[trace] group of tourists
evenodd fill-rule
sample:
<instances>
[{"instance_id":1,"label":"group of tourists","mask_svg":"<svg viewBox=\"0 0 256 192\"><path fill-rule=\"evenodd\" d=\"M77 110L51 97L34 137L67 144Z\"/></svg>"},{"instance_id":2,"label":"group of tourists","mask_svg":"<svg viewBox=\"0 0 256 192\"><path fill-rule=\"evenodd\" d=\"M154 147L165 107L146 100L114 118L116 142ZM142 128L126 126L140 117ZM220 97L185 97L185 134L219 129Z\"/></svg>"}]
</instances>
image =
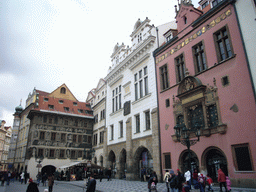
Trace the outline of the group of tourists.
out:
<instances>
[{"instance_id":1,"label":"group of tourists","mask_svg":"<svg viewBox=\"0 0 256 192\"><path fill-rule=\"evenodd\" d=\"M28 182L29 184L27 188L26 192L39 192L39 191L38 187L40 183L40 179L42 179L43 186L46 186L46 180L48 180L48 192L52 192L54 183L54 178L53 174L50 174L48 177L46 173L42 176L40 172L37 175L37 182L34 182L32 178L29 178Z\"/></svg>"},{"instance_id":2,"label":"group of tourists","mask_svg":"<svg viewBox=\"0 0 256 192\"><path fill-rule=\"evenodd\" d=\"M195 189L200 189L200 192L205 192L206 190L211 191L213 191L213 182L212 178L208 175L204 175L200 173L199 174L196 168L191 176L191 171L187 170L183 175L178 168L176 173L175 174L173 170L166 170L166 172L164 176L164 180L166 184L167 192L189 192L192 188ZM225 188L225 192L230 192L231 190L231 183L229 177L224 174L223 169L224 168L220 168L218 171L218 181L220 188L220 192L222 192L222 189ZM148 181L148 191L151 192L156 192L157 190L157 186L158 180L157 176L155 172L153 172L153 173Z\"/></svg>"}]
</instances>

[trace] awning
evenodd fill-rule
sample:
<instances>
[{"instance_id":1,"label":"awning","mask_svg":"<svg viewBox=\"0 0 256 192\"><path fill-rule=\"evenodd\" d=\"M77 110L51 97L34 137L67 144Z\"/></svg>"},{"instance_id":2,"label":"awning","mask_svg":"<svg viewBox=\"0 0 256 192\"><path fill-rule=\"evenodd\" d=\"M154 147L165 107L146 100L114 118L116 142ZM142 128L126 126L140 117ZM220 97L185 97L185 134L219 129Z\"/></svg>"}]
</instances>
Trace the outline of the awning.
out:
<instances>
[{"instance_id":1,"label":"awning","mask_svg":"<svg viewBox=\"0 0 256 192\"><path fill-rule=\"evenodd\" d=\"M78 161L80 162L72 162L67 165L65 165L58 168L62 169L66 168L71 167L78 164L83 163L83 161Z\"/></svg>"}]
</instances>

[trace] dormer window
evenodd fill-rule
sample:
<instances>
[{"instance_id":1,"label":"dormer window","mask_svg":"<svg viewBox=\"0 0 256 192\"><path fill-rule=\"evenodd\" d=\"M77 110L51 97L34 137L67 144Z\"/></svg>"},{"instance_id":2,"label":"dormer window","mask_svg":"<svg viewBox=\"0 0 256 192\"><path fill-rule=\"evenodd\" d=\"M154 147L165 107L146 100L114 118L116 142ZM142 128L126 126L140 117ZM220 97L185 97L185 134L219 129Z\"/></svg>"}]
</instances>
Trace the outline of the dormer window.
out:
<instances>
[{"instance_id":1,"label":"dormer window","mask_svg":"<svg viewBox=\"0 0 256 192\"><path fill-rule=\"evenodd\" d=\"M66 90L63 86L60 91L61 94L66 94Z\"/></svg>"},{"instance_id":2,"label":"dormer window","mask_svg":"<svg viewBox=\"0 0 256 192\"><path fill-rule=\"evenodd\" d=\"M212 7L218 6L217 5L221 2L223 1L221 0L213 0L212 3Z\"/></svg>"},{"instance_id":3,"label":"dormer window","mask_svg":"<svg viewBox=\"0 0 256 192\"><path fill-rule=\"evenodd\" d=\"M64 109L67 113L69 111L69 107L64 107Z\"/></svg>"},{"instance_id":4,"label":"dormer window","mask_svg":"<svg viewBox=\"0 0 256 192\"><path fill-rule=\"evenodd\" d=\"M171 40L173 38L173 34L171 33L167 38L167 42Z\"/></svg>"},{"instance_id":5,"label":"dormer window","mask_svg":"<svg viewBox=\"0 0 256 192\"><path fill-rule=\"evenodd\" d=\"M184 16L184 24L187 24L187 18L188 17Z\"/></svg>"},{"instance_id":6,"label":"dormer window","mask_svg":"<svg viewBox=\"0 0 256 192\"><path fill-rule=\"evenodd\" d=\"M209 2L207 1L202 5L202 9L204 9L207 5L208 7Z\"/></svg>"}]
</instances>

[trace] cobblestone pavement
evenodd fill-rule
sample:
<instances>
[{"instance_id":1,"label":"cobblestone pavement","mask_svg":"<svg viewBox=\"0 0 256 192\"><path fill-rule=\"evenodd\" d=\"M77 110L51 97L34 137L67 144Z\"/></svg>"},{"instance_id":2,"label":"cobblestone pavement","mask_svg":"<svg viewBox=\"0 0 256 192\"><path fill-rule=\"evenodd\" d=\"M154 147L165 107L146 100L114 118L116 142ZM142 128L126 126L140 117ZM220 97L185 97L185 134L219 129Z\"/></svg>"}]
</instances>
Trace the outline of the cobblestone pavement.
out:
<instances>
[{"instance_id":1,"label":"cobblestone pavement","mask_svg":"<svg viewBox=\"0 0 256 192\"><path fill-rule=\"evenodd\" d=\"M98 179L97 182L96 188L97 192L147 192L147 182L134 181L130 181L114 179L112 181L108 181L104 178L101 183ZM64 181L55 181L55 184L53 188L53 192L86 192L85 183L84 181L72 181L68 182ZM0 186L0 192L25 192L28 184L20 184L19 182L15 181L16 182L12 183L8 186ZM232 192L256 192L256 189L242 188L232 188ZM165 192L167 191L165 183L159 183L158 182L157 187L158 192ZM39 190L40 192L44 192L44 189L47 189L47 187L43 187L40 183ZM214 187L214 191L219 191L219 188L216 184ZM199 190L192 190L197 192Z\"/></svg>"}]
</instances>

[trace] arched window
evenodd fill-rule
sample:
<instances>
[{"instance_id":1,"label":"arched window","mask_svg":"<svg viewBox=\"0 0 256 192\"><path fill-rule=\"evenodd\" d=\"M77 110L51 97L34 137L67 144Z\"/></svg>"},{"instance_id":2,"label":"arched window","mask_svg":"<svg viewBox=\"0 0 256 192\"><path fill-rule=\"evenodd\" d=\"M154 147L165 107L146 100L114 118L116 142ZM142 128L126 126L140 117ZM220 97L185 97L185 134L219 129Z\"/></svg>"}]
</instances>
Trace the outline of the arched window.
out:
<instances>
[{"instance_id":1,"label":"arched window","mask_svg":"<svg viewBox=\"0 0 256 192\"><path fill-rule=\"evenodd\" d=\"M66 94L66 90L63 86L60 91L61 94Z\"/></svg>"}]
</instances>

